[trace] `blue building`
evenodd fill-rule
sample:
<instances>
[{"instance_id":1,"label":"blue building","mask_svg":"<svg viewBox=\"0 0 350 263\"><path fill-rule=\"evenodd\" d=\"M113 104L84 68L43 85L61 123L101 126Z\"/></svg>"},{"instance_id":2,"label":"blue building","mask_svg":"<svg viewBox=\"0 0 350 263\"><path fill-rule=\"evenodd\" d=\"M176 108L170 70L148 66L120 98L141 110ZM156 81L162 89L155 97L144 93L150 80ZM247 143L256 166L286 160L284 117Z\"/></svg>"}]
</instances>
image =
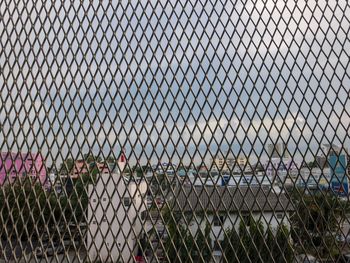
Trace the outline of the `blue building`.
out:
<instances>
[{"instance_id":1,"label":"blue building","mask_svg":"<svg viewBox=\"0 0 350 263\"><path fill-rule=\"evenodd\" d=\"M330 168L331 182L330 186L332 191L338 195L341 196L348 196L349 192L349 166L348 168L349 162L349 156L346 154L339 154L332 153L334 154L331 154L328 160Z\"/></svg>"}]
</instances>

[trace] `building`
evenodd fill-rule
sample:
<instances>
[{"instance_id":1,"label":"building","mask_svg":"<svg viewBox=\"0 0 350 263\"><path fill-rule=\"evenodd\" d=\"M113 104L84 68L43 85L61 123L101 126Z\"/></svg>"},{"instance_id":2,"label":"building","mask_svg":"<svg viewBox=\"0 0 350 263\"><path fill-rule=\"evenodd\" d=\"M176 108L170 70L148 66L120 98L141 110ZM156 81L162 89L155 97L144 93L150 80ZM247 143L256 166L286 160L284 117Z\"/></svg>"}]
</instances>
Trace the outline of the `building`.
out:
<instances>
[{"instance_id":1,"label":"building","mask_svg":"<svg viewBox=\"0 0 350 263\"><path fill-rule=\"evenodd\" d=\"M292 159L288 158L284 158L278 157L280 158L272 158L268 160L267 161L265 165L266 173L266 174L270 179L273 182L280 184L284 184L287 178L290 179L296 179L299 170L298 166Z\"/></svg>"},{"instance_id":2,"label":"building","mask_svg":"<svg viewBox=\"0 0 350 263\"><path fill-rule=\"evenodd\" d=\"M322 149L325 156L328 156L336 154L338 155L340 154L341 148L338 146L334 144L323 144Z\"/></svg>"},{"instance_id":3,"label":"building","mask_svg":"<svg viewBox=\"0 0 350 263\"><path fill-rule=\"evenodd\" d=\"M265 166L266 175L267 175L270 181L276 184L283 185L287 184L292 185L295 183L298 176L299 169L297 164L290 156L286 145L283 141L282 143L270 144L268 146L268 157L269 157L264 166Z\"/></svg>"},{"instance_id":4,"label":"building","mask_svg":"<svg viewBox=\"0 0 350 263\"><path fill-rule=\"evenodd\" d=\"M97 168L98 173L108 173L113 170L113 163L101 162L95 162L89 163L84 160L80 159L75 161L72 171L70 173L70 178L73 179L78 179L82 175L86 174L91 173L94 168Z\"/></svg>"},{"instance_id":5,"label":"building","mask_svg":"<svg viewBox=\"0 0 350 263\"><path fill-rule=\"evenodd\" d=\"M268 147L268 154L270 158L279 158L281 155L280 151L279 144L269 144Z\"/></svg>"},{"instance_id":6,"label":"building","mask_svg":"<svg viewBox=\"0 0 350 263\"><path fill-rule=\"evenodd\" d=\"M316 156L315 161L316 161L316 165L321 168L322 168L328 167L327 157L323 155L321 156Z\"/></svg>"},{"instance_id":7,"label":"building","mask_svg":"<svg viewBox=\"0 0 350 263\"><path fill-rule=\"evenodd\" d=\"M333 151L330 155L328 159L330 169L330 173L331 179L330 186L333 192L340 196L348 196L349 192L349 185L350 163L350 157L347 153L339 154Z\"/></svg>"},{"instance_id":8,"label":"building","mask_svg":"<svg viewBox=\"0 0 350 263\"><path fill-rule=\"evenodd\" d=\"M240 186L257 186L262 185L271 187L271 182L267 176L265 175L248 174L244 174L242 175L222 175L220 179L221 179L221 186L226 186L230 187L235 186L233 187Z\"/></svg>"},{"instance_id":9,"label":"building","mask_svg":"<svg viewBox=\"0 0 350 263\"><path fill-rule=\"evenodd\" d=\"M283 142L278 142L280 143L270 144L268 146L268 154L270 158L288 158L291 156L289 156L287 148L285 143Z\"/></svg>"},{"instance_id":10,"label":"building","mask_svg":"<svg viewBox=\"0 0 350 263\"><path fill-rule=\"evenodd\" d=\"M249 166L249 161L247 157L243 155L242 155L238 157L237 162L240 167L244 168L248 163Z\"/></svg>"},{"instance_id":11,"label":"building","mask_svg":"<svg viewBox=\"0 0 350 263\"><path fill-rule=\"evenodd\" d=\"M89 228L87 239L87 250L91 261L112 262L134 262L137 252L137 239L141 237L146 215L147 202L145 196L147 192L147 184L144 180L136 181L127 181L121 174L126 164L125 156L123 152L118 162L118 168L116 172L110 173L101 173L97 174L96 185L89 185L88 191L89 195L88 220Z\"/></svg>"},{"instance_id":12,"label":"building","mask_svg":"<svg viewBox=\"0 0 350 263\"><path fill-rule=\"evenodd\" d=\"M1 152L0 165L0 186L7 182L11 183L17 178L25 178L29 176L32 178L38 179L42 184L48 183L47 177L47 173L44 160L40 153L21 153L5 152Z\"/></svg>"},{"instance_id":13,"label":"building","mask_svg":"<svg viewBox=\"0 0 350 263\"><path fill-rule=\"evenodd\" d=\"M235 165L235 158L230 154L228 154L226 158L226 167L225 167L227 171L230 170L232 171Z\"/></svg>"},{"instance_id":14,"label":"building","mask_svg":"<svg viewBox=\"0 0 350 263\"><path fill-rule=\"evenodd\" d=\"M105 162L97 162L96 165L97 168L99 173L105 174L106 173L110 173L110 171L112 171L111 167L109 166L111 165Z\"/></svg>"},{"instance_id":15,"label":"building","mask_svg":"<svg viewBox=\"0 0 350 263\"><path fill-rule=\"evenodd\" d=\"M301 167L299 171L300 176L298 178L298 184L300 187L307 188L310 190L324 190L329 188L330 183L331 179L330 172L330 168L328 167L322 169L318 167L311 168L307 167Z\"/></svg>"},{"instance_id":16,"label":"building","mask_svg":"<svg viewBox=\"0 0 350 263\"><path fill-rule=\"evenodd\" d=\"M216 169L221 172L226 171L231 171L234 169L236 162L235 158L230 154L226 154L226 157L221 156L219 155L212 159L212 166L215 170Z\"/></svg>"},{"instance_id":17,"label":"building","mask_svg":"<svg viewBox=\"0 0 350 263\"><path fill-rule=\"evenodd\" d=\"M212 165L215 170L215 168L218 169L220 171L225 170L227 165L225 164L225 160L222 156L218 156L212 159Z\"/></svg>"},{"instance_id":18,"label":"building","mask_svg":"<svg viewBox=\"0 0 350 263\"><path fill-rule=\"evenodd\" d=\"M72 179L76 179L80 177L81 175L86 174L89 172L89 164L84 160L76 160L74 164L73 168L70 174L70 178Z\"/></svg>"},{"instance_id":19,"label":"building","mask_svg":"<svg viewBox=\"0 0 350 263\"><path fill-rule=\"evenodd\" d=\"M294 211L293 206L284 193L274 191L274 189L267 187L233 187L232 188L203 186L206 188L195 186L197 187L186 187L178 190L174 204L173 212L180 214L182 218L186 218L186 223L182 220L179 222L187 225L194 237L196 235L198 228L205 229L207 222L211 227L210 235L212 242L213 254L218 263L221 259L221 252L214 243L215 241L222 242L224 239L224 230L234 228L238 233L241 220L249 227L251 218L262 223L266 231L270 226L273 231L280 225L283 224L290 228L290 213Z\"/></svg>"},{"instance_id":20,"label":"building","mask_svg":"<svg viewBox=\"0 0 350 263\"><path fill-rule=\"evenodd\" d=\"M153 176L154 174L158 175L162 175L173 176L176 174L177 166L176 164L163 162L164 163L159 163L155 165L152 165L151 169L150 169L145 173L149 176Z\"/></svg>"}]
</instances>

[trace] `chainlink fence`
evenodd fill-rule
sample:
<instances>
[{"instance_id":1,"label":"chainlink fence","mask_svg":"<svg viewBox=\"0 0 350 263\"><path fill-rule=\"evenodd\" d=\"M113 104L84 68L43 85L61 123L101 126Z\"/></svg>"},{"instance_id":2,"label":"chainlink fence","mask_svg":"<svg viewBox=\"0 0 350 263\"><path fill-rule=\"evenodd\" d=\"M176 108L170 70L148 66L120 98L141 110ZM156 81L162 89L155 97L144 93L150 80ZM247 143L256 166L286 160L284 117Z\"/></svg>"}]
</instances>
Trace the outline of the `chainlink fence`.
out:
<instances>
[{"instance_id":1,"label":"chainlink fence","mask_svg":"<svg viewBox=\"0 0 350 263\"><path fill-rule=\"evenodd\" d=\"M350 207L349 202L350 148L350 40L350 7L348 1L196 0L62 1L24 1L2 0L0 4L0 231L0 262L319 262L350 262Z\"/></svg>"}]
</instances>

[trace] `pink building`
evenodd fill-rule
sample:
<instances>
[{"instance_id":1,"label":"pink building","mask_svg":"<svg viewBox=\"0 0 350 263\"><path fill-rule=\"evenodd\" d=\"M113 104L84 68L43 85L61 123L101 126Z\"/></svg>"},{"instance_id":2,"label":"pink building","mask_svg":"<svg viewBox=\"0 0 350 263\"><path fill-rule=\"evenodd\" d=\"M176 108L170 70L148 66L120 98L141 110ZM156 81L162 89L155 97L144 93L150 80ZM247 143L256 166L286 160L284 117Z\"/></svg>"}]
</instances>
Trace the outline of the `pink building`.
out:
<instances>
[{"instance_id":1,"label":"pink building","mask_svg":"<svg viewBox=\"0 0 350 263\"><path fill-rule=\"evenodd\" d=\"M30 177L38 178L42 184L46 183L47 176L45 164L42 155L39 153L19 153L5 152L1 152L0 163L0 186L7 182L11 183L17 178L23 178L27 176L32 176Z\"/></svg>"},{"instance_id":2,"label":"pink building","mask_svg":"<svg viewBox=\"0 0 350 263\"><path fill-rule=\"evenodd\" d=\"M86 174L89 172L89 165L86 161L82 160L79 160L75 161L73 169L71 172L70 176L72 179L76 179L80 177L81 175Z\"/></svg>"}]
</instances>

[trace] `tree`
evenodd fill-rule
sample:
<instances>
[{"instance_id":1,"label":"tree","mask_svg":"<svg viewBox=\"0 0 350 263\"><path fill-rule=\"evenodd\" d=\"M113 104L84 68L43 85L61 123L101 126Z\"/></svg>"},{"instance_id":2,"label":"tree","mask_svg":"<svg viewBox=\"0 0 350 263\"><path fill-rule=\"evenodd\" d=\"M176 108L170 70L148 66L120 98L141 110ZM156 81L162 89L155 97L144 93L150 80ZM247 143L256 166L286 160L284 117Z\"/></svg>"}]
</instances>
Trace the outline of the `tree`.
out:
<instances>
[{"instance_id":1,"label":"tree","mask_svg":"<svg viewBox=\"0 0 350 263\"><path fill-rule=\"evenodd\" d=\"M261 221L257 222L255 220L251 219L250 221L250 225L249 230L250 237L245 239L246 244L245 242L246 249L248 246L248 254L252 262L265 262L265 260L260 256L262 256L262 252L266 250L265 245L264 229L263 225Z\"/></svg>"},{"instance_id":2,"label":"tree","mask_svg":"<svg viewBox=\"0 0 350 263\"><path fill-rule=\"evenodd\" d=\"M265 231L262 222L256 222L252 217L249 222L249 226L245 225L243 221L240 222L238 233L236 232L235 228L225 230L225 234L223 243L225 258L225 262L262 262L260 263L269 262L292 262L293 256L293 251L289 240L290 236L288 229L285 225L280 225L275 234L273 232L270 227Z\"/></svg>"},{"instance_id":3,"label":"tree","mask_svg":"<svg viewBox=\"0 0 350 263\"><path fill-rule=\"evenodd\" d=\"M177 214L173 213L168 209L165 209L164 214L164 218L167 228L168 236L165 242L165 251L171 263L176 263L195 262L192 255L191 250L193 253L195 245L195 241L192 235L189 230L185 228L182 224L178 224L181 219Z\"/></svg>"},{"instance_id":4,"label":"tree","mask_svg":"<svg viewBox=\"0 0 350 263\"><path fill-rule=\"evenodd\" d=\"M86 214L88 206L89 201L88 190L88 185L94 182L96 177L87 173L88 174L84 174L78 178L74 181L73 186L74 190L73 191L69 198L69 201L71 205L73 210L72 212L77 222L75 223L84 222L85 222Z\"/></svg>"},{"instance_id":5,"label":"tree","mask_svg":"<svg viewBox=\"0 0 350 263\"><path fill-rule=\"evenodd\" d=\"M224 256L225 262L239 262L240 257L237 253L243 249L240 242L239 235L234 228L230 229L226 229L225 232L223 243L223 249L225 257Z\"/></svg>"},{"instance_id":6,"label":"tree","mask_svg":"<svg viewBox=\"0 0 350 263\"><path fill-rule=\"evenodd\" d=\"M334 259L341 252L334 237L339 230L339 224L345 220L345 214L349 209L349 205L343 202L329 192L321 192L311 195L307 195L296 191L292 193L292 198L296 207L296 209L291 218L292 224L292 238L296 248L301 253L307 253L324 257L331 257Z\"/></svg>"},{"instance_id":7,"label":"tree","mask_svg":"<svg viewBox=\"0 0 350 263\"><path fill-rule=\"evenodd\" d=\"M293 251L292 246L290 242L290 234L289 230L286 225L283 224L278 227L276 235L276 243L279 247L278 251L274 250L273 256L276 262L292 262L293 258Z\"/></svg>"},{"instance_id":8,"label":"tree","mask_svg":"<svg viewBox=\"0 0 350 263\"><path fill-rule=\"evenodd\" d=\"M83 159L89 164L93 164L97 162L101 162L102 160L103 159L99 156L97 157L92 154L93 153L87 153L89 154L84 154Z\"/></svg>"},{"instance_id":9,"label":"tree","mask_svg":"<svg viewBox=\"0 0 350 263\"><path fill-rule=\"evenodd\" d=\"M68 174L73 170L74 166L74 160L71 158L69 158L63 162L60 167L59 172L61 174L66 175Z\"/></svg>"},{"instance_id":10,"label":"tree","mask_svg":"<svg viewBox=\"0 0 350 263\"><path fill-rule=\"evenodd\" d=\"M196 246L194 244L193 248L194 252L193 255L194 260L195 258L195 262L201 262L205 263L210 261L212 257L211 252L212 251L211 244L212 241L210 237L210 230L211 232L210 224L207 222L203 233L202 229L199 227L197 231Z\"/></svg>"},{"instance_id":11,"label":"tree","mask_svg":"<svg viewBox=\"0 0 350 263\"><path fill-rule=\"evenodd\" d=\"M113 164L117 162L117 161L114 155L109 155L106 160L107 163L109 163Z\"/></svg>"},{"instance_id":12,"label":"tree","mask_svg":"<svg viewBox=\"0 0 350 263\"><path fill-rule=\"evenodd\" d=\"M3 232L2 236L6 235L6 231L10 231L14 234L16 238L26 239L30 237L38 237L45 231L49 231L55 227L55 219L59 214L59 210L56 205L56 197L45 191L41 183L29 177L22 179L18 179L12 184L8 183L2 187L0 197L1 212L0 221L1 228Z\"/></svg>"},{"instance_id":13,"label":"tree","mask_svg":"<svg viewBox=\"0 0 350 263\"><path fill-rule=\"evenodd\" d=\"M317 161L315 160L308 163L308 168L312 169L313 168L319 167Z\"/></svg>"}]
</instances>

